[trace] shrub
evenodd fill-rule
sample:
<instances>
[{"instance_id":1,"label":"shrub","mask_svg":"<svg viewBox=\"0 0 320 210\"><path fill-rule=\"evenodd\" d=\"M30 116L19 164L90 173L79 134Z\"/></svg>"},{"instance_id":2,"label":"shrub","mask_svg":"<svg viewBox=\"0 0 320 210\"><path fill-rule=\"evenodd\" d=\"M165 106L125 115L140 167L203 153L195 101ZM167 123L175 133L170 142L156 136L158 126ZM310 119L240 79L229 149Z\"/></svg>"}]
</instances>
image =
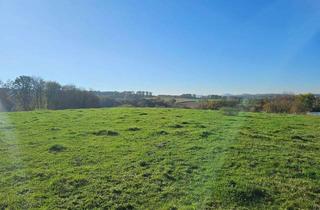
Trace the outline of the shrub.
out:
<instances>
[{"instance_id":1,"label":"shrub","mask_svg":"<svg viewBox=\"0 0 320 210\"><path fill-rule=\"evenodd\" d=\"M224 99L222 100L205 100L201 101L199 107L202 109L207 109L216 110L220 109L224 107L232 107L234 108L239 106L240 102L240 100L235 100L237 99L228 100Z\"/></svg>"},{"instance_id":2,"label":"shrub","mask_svg":"<svg viewBox=\"0 0 320 210\"><path fill-rule=\"evenodd\" d=\"M286 97L278 97L268 101L265 105L264 103L263 109L265 112L272 113L290 113L292 106L293 100L294 102L294 97L288 96L284 96Z\"/></svg>"},{"instance_id":3,"label":"shrub","mask_svg":"<svg viewBox=\"0 0 320 210\"><path fill-rule=\"evenodd\" d=\"M315 96L311 94L302 94L304 95L299 95L295 96L295 95L286 96L282 96L276 97L267 101L266 102L263 106L263 111L273 113L305 113L309 111L313 111L314 110L316 106L317 100Z\"/></svg>"}]
</instances>

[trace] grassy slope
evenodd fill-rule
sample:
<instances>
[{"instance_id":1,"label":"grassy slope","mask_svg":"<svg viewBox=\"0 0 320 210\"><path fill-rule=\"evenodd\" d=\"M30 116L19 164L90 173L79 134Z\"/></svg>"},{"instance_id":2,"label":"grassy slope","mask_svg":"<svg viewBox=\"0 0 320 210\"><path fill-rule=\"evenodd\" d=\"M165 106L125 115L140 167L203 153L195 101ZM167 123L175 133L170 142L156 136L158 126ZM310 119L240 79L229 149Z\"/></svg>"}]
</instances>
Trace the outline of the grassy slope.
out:
<instances>
[{"instance_id":1,"label":"grassy slope","mask_svg":"<svg viewBox=\"0 0 320 210\"><path fill-rule=\"evenodd\" d=\"M114 109L102 109L51 111L0 114L0 208L28 208L47 207L51 209L56 207L65 208L92 208L97 207L127 209L133 208L166 209L177 207L184 209L195 208L199 209L212 208L286 208L320 208L320 117L243 113L238 116L226 116L219 112L195 110L171 109L154 109L116 108Z\"/></svg>"}]
</instances>

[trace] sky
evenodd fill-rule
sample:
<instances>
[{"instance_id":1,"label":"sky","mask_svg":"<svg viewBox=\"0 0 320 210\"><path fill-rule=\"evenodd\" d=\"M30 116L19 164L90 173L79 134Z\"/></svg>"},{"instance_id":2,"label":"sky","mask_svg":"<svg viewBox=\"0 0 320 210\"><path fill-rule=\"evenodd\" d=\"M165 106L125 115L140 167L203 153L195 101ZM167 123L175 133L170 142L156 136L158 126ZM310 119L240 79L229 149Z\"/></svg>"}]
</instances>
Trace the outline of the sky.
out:
<instances>
[{"instance_id":1,"label":"sky","mask_svg":"<svg viewBox=\"0 0 320 210\"><path fill-rule=\"evenodd\" d=\"M201 95L206 94L277 93L303 93L307 92L320 93L320 0L144 0L0 0L0 80L5 81L21 75L37 76L47 80L54 80L64 84L73 84L82 88L100 90L147 90L159 94L173 94L192 93Z\"/></svg>"}]
</instances>

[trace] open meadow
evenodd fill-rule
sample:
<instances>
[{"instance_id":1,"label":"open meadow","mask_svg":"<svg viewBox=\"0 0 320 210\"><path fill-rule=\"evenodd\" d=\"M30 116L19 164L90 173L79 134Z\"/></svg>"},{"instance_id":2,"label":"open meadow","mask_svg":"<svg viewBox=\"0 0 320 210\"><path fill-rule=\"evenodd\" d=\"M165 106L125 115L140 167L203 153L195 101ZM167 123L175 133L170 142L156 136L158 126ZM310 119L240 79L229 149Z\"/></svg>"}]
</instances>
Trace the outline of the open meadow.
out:
<instances>
[{"instance_id":1,"label":"open meadow","mask_svg":"<svg viewBox=\"0 0 320 210\"><path fill-rule=\"evenodd\" d=\"M220 111L154 108L112 108L110 109L87 109L56 111L41 111L0 113L0 209L32 209L41 208L56 209L91 209L95 208L112 209L243 209L247 208L254 209L320 209L320 117L312 116L257 113L226 113Z\"/></svg>"}]
</instances>

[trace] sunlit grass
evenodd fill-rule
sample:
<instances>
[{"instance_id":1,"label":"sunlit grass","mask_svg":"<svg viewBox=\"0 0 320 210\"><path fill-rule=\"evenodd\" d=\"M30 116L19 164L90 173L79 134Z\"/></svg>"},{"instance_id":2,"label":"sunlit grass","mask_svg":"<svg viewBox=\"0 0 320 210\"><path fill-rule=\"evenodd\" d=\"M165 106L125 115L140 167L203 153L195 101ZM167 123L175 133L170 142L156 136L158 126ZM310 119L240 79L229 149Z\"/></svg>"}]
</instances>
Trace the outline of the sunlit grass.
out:
<instances>
[{"instance_id":1,"label":"sunlit grass","mask_svg":"<svg viewBox=\"0 0 320 210\"><path fill-rule=\"evenodd\" d=\"M0 209L7 208L70 208L75 209L82 208L155 209L194 208L198 209L213 208L227 209L240 207L261 209L266 208L320 208L320 117L253 113L239 113L230 115L224 112L196 110L165 109L115 108L113 109L99 109L5 113L1 113L0 134Z\"/></svg>"}]
</instances>

